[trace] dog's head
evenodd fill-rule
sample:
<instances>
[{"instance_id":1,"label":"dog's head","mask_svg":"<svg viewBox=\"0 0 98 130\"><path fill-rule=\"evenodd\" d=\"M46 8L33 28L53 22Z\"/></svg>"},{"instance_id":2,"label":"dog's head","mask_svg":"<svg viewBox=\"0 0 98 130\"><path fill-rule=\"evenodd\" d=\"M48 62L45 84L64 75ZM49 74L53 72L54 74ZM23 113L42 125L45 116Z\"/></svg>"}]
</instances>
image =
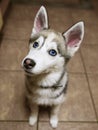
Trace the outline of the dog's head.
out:
<instances>
[{"instance_id":1,"label":"dog's head","mask_svg":"<svg viewBox=\"0 0 98 130\"><path fill-rule=\"evenodd\" d=\"M60 33L55 31L48 28L48 20L47 13L45 7L42 6L39 10L35 18L34 23L34 27L33 27L29 43L29 52L27 56L23 59L22 64L23 67L25 71L31 74L35 74L48 73L52 71L56 72L62 70L68 61L75 53L78 50L83 39L84 33L84 26L83 22L79 22L71 27L69 30L63 33Z\"/></svg>"}]
</instances>

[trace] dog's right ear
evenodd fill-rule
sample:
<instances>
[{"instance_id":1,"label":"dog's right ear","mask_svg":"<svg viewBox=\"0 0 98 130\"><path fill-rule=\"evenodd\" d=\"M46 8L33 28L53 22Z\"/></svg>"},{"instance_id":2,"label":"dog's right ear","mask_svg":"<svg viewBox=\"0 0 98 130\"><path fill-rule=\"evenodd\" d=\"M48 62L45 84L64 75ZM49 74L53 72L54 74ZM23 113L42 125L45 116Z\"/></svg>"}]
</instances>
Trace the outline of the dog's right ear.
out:
<instances>
[{"instance_id":1,"label":"dog's right ear","mask_svg":"<svg viewBox=\"0 0 98 130\"><path fill-rule=\"evenodd\" d=\"M42 30L44 29L48 29L48 19L46 10L44 6L41 6L39 10L36 15L34 22L34 26L32 30L32 34L31 35L38 33Z\"/></svg>"}]
</instances>

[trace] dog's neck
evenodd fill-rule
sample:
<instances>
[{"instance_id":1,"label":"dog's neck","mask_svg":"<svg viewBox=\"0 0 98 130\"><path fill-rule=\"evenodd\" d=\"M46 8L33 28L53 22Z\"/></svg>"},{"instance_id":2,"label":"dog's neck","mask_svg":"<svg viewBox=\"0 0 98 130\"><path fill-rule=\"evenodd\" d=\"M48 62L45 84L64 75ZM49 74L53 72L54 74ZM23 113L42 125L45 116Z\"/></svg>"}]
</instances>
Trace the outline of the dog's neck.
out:
<instances>
[{"instance_id":1,"label":"dog's neck","mask_svg":"<svg viewBox=\"0 0 98 130\"><path fill-rule=\"evenodd\" d=\"M28 79L30 84L38 86L38 87L41 86L44 88L48 87L46 86L50 87L56 85L56 84L59 85L65 74L66 73L68 73L64 70L63 70L59 72L54 72L45 74L33 75L32 76L26 75L27 79L27 81Z\"/></svg>"},{"instance_id":2,"label":"dog's neck","mask_svg":"<svg viewBox=\"0 0 98 130\"><path fill-rule=\"evenodd\" d=\"M61 78L63 74L64 73L66 72L62 71L61 72L57 73L59 72L54 72L49 74L40 81L38 83L39 86L48 87L46 86L50 87L58 83Z\"/></svg>"}]
</instances>

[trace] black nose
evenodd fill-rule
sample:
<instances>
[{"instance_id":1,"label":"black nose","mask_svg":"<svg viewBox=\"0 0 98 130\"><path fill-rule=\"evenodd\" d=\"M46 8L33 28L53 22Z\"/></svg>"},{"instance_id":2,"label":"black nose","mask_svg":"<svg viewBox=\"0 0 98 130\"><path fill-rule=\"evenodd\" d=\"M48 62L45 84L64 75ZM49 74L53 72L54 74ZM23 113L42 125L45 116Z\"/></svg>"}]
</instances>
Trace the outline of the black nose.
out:
<instances>
[{"instance_id":1,"label":"black nose","mask_svg":"<svg viewBox=\"0 0 98 130\"><path fill-rule=\"evenodd\" d=\"M34 60L28 58L24 60L24 67L27 69L32 69L36 64L34 61Z\"/></svg>"}]
</instances>

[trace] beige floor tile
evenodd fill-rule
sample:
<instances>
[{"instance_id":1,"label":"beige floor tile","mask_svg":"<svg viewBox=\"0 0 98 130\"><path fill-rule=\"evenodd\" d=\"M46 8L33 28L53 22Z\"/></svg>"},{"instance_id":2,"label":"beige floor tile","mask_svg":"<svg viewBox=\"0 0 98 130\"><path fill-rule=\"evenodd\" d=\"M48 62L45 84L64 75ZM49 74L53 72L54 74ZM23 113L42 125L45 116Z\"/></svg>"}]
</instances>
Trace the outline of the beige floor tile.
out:
<instances>
[{"instance_id":1,"label":"beige floor tile","mask_svg":"<svg viewBox=\"0 0 98 130\"><path fill-rule=\"evenodd\" d=\"M84 26L85 24L84 29L85 30L84 37L84 42L83 40L84 44L98 44L96 37L98 37L98 32L97 34L98 30L98 18L94 11L95 10L79 10L73 9L72 12L72 17L74 21L75 22L80 21L84 21Z\"/></svg>"},{"instance_id":2,"label":"beige floor tile","mask_svg":"<svg viewBox=\"0 0 98 130\"><path fill-rule=\"evenodd\" d=\"M95 25L93 24L98 24L98 19L97 15L94 10L88 10L76 9L72 9L71 11L74 22L77 21L81 21L81 20L88 24L90 24L88 23Z\"/></svg>"},{"instance_id":3,"label":"beige floor tile","mask_svg":"<svg viewBox=\"0 0 98 130\"><path fill-rule=\"evenodd\" d=\"M94 101L95 106L97 114L97 118L98 116L98 74L88 74L88 77L89 81L92 94Z\"/></svg>"},{"instance_id":4,"label":"beige floor tile","mask_svg":"<svg viewBox=\"0 0 98 130\"><path fill-rule=\"evenodd\" d=\"M8 19L3 31L4 33L4 38L15 39L28 39L31 33L32 28L33 26L34 18L37 12L40 7L40 6L20 5L13 5L12 7L12 11L10 11ZM72 27L73 21L71 14L70 9L63 8L47 7L48 14L49 18L49 22L50 28L52 28L60 32L63 32L66 31L71 25Z\"/></svg>"},{"instance_id":5,"label":"beige floor tile","mask_svg":"<svg viewBox=\"0 0 98 130\"><path fill-rule=\"evenodd\" d=\"M50 26L52 28L58 31L63 33L64 32L68 29L69 29L70 25L71 27L73 23L73 20L69 9L63 8L57 8L51 7L53 8L47 8L49 16Z\"/></svg>"},{"instance_id":6,"label":"beige floor tile","mask_svg":"<svg viewBox=\"0 0 98 130\"><path fill-rule=\"evenodd\" d=\"M82 54L86 69L87 73L98 73L98 45L84 45L81 49Z\"/></svg>"},{"instance_id":7,"label":"beige floor tile","mask_svg":"<svg viewBox=\"0 0 98 130\"><path fill-rule=\"evenodd\" d=\"M12 19L21 20L25 20L23 21L28 20L29 22L29 20L33 22L35 16L37 12L40 7L40 6L35 5L31 4L33 5L28 4L30 5L26 4L28 5L22 4L12 4L11 11L9 13L8 18L14 20Z\"/></svg>"},{"instance_id":8,"label":"beige floor tile","mask_svg":"<svg viewBox=\"0 0 98 130\"><path fill-rule=\"evenodd\" d=\"M59 119L61 121L96 121L96 118L92 103L91 98L89 92L88 86L85 75L83 74L69 74L69 83L67 92L66 96L66 100L63 104L60 110ZM40 120L43 121L49 120L49 115L48 117L47 114L49 111L48 109L46 114L46 110L44 115L44 111L41 113ZM46 118L43 117L45 117L46 115ZM43 116L42 115L43 113Z\"/></svg>"},{"instance_id":9,"label":"beige floor tile","mask_svg":"<svg viewBox=\"0 0 98 130\"><path fill-rule=\"evenodd\" d=\"M60 120L71 121L95 121L96 119L95 114L92 103L91 98L89 92L88 86L85 75L80 74L74 75L76 74L69 74L69 84L67 93L66 98L67 98L65 102L62 106L62 108L60 116Z\"/></svg>"},{"instance_id":10,"label":"beige floor tile","mask_svg":"<svg viewBox=\"0 0 98 130\"><path fill-rule=\"evenodd\" d=\"M36 125L32 127L29 126L27 122L0 122L0 130L37 130L37 126Z\"/></svg>"},{"instance_id":11,"label":"beige floor tile","mask_svg":"<svg viewBox=\"0 0 98 130\"><path fill-rule=\"evenodd\" d=\"M76 72L74 73L79 72L84 73L84 69L83 65L80 54L78 51L74 56L73 58L72 56L72 60L71 58L67 66L68 70L68 72Z\"/></svg>"},{"instance_id":12,"label":"beige floor tile","mask_svg":"<svg viewBox=\"0 0 98 130\"><path fill-rule=\"evenodd\" d=\"M93 44L91 45L97 44L98 46L97 36L98 38L98 32L97 34L98 30L98 22L97 24L91 23L85 23L85 27L84 40L84 44ZM93 19L93 21L94 21L94 20Z\"/></svg>"},{"instance_id":13,"label":"beige floor tile","mask_svg":"<svg viewBox=\"0 0 98 130\"><path fill-rule=\"evenodd\" d=\"M56 130L97 130L98 128L98 124L96 123L59 123L58 128L57 126ZM50 123L40 122L39 125L39 130L53 130L53 128L48 124Z\"/></svg>"},{"instance_id":14,"label":"beige floor tile","mask_svg":"<svg viewBox=\"0 0 98 130\"><path fill-rule=\"evenodd\" d=\"M3 34L4 34L3 38L8 39L13 39L18 40L16 39L21 40L26 40L27 38L27 41L30 37L33 25L33 22L31 21L27 21L14 19L12 20L8 19L6 24L5 25L4 29L3 30Z\"/></svg>"},{"instance_id":15,"label":"beige floor tile","mask_svg":"<svg viewBox=\"0 0 98 130\"><path fill-rule=\"evenodd\" d=\"M3 40L1 45L0 52L0 70L21 70L22 68L21 63L23 59L26 55L28 50L28 40L21 41L17 40Z\"/></svg>"},{"instance_id":16,"label":"beige floor tile","mask_svg":"<svg viewBox=\"0 0 98 130\"><path fill-rule=\"evenodd\" d=\"M57 130L74 130L72 129L79 130L98 130L98 125L96 117L96 113L97 112L98 117L98 100L97 102L98 96L97 82L98 72L98 60L97 56L98 52L98 45L97 41L98 33L98 19L96 15L93 10L70 9L62 7L52 7L48 6L47 9L49 17L49 22L50 27L58 31L63 32L69 28L72 24L82 20L85 22L85 35L83 43L81 49L81 51L83 62L79 51L71 60L68 65L68 71L73 73L69 73L69 84L68 89L66 95L66 100L62 106L60 111L59 119L60 121ZM31 32L33 26L34 18L37 12L40 7L39 5L35 6L36 5L20 5L12 5L12 8L9 14L8 19L3 30L4 35L1 43L0 54L0 112L0 123L0 130L11 130L15 129L22 130L38 130L53 130L49 124L49 118L50 108L40 107L39 118L39 123L37 127L37 124L32 127L29 126L27 121L30 113L25 100L25 80L24 73L20 70L22 70L21 66L21 62L27 53L28 47L28 42ZM86 77L84 73L83 61L85 65L88 76L90 86L96 110L95 113L94 107L92 102ZM13 69L15 71L9 71ZM82 74L76 74L80 72ZM69 120L72 123L68 123Z\"/></svg>"},{"instance_id":17,"label":"beige floor tile","mask_svg":"<svg viewBox=\"0 0 98 130\"><path fill-rule=\"evenodd\" d=\"M23 73L18 71L16 72L4 71L0 71L0 120L23 120L23 121L28 119L29 115L29 111L26 105L25 98L25 84L24 75Z\"/></svg>"}]
</instances>

